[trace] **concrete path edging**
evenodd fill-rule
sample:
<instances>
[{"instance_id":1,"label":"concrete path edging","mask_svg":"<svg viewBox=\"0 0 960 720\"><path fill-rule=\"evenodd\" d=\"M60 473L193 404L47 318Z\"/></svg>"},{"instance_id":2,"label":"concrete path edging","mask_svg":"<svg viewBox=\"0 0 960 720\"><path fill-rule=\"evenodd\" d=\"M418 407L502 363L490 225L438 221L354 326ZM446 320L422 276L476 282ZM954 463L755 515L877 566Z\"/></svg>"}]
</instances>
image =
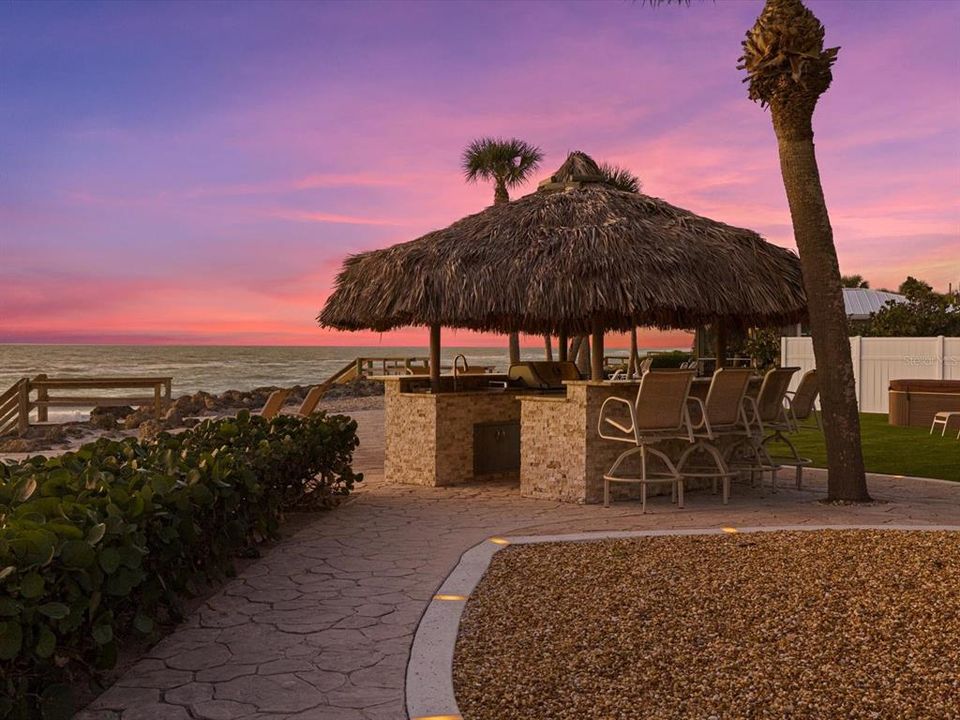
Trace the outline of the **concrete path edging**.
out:
<instances>
[{"instance_id":1,"label":"concrete path edging","mask_svg":"<svg viewBox=\"0 0 960 720\"><path fill-rule=\"evenodd\" d=\"M425 610L415 633L406 672L405 697L407 713L410 720L462 720L453 689L453 659L460 621L466 602L480 581L495 553L512 544L535 544L557 542L584 542L642 537L708 535L784 531L855 530L928 531L960 531L960 525L866 525L798 525L623 531L605 531L550 535L509 536L488 538L465 552L457 565L445 579Z\"/></svg>"}]
</instances>

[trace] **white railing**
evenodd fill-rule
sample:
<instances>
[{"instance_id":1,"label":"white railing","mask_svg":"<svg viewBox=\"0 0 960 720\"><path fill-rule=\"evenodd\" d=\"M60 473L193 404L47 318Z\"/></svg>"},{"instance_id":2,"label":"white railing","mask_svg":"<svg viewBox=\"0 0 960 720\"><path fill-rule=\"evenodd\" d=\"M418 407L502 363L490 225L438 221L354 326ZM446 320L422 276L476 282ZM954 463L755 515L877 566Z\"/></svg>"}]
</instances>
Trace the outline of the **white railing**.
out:
<instances>
[{"instance_id":1,"label":"white railing","mask_svg":"<svg viewBox=\"0 0 960 720\"><path fill-rule=\"evenodd\" d=\"M897 379L928 379L960 380L960 337L856 337L849 338L857 388L857 396L861 411L871 413L888 413L889 380ZM781 341L781 365L799 367L804 371L814 368L815 364L811 337L783 337ZM802 371L794 378L793 387L797 384Z\"/></svg>"}]
</instances>

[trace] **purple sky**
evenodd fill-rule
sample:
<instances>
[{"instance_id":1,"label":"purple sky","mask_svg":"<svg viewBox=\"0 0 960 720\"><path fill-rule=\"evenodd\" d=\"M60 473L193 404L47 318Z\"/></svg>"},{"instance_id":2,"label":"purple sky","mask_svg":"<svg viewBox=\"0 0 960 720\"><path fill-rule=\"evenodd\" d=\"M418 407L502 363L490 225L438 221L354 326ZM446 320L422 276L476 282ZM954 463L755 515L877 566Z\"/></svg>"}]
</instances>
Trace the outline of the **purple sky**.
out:
<instances>
[{"instance_id":1,"label":"purple sky","mask_svg":"<svg viewBox=\"0 0 960 720\"><path fill-rule=\"evenodd\" d=\"M627 166L642 178L645 192L716 219L756 229L777 244L794 246L769 115L748 100L736 65L741 39L763 5L757 0L711 2L656 8L615 0L609 2L439 3L3 3L0 16L0 341L422 344L424 332L338 334L319 330L313 321L344 255L416 237L490 204L493 188L463 183L457 163L464 144L480 135L518 136L543 147L546 157L540 178L556 168L573 148ZM960 1L807 0L827 28L827 42L842 47L834 81L814 117L821 170L844 273L863 273L876 286L895 286L909 273L941 288L960 279ZM503 340L460 332L449 342L493 344ZM649 335L647 343L678 344L678 335Z\"/></svg>"}]
</instances>

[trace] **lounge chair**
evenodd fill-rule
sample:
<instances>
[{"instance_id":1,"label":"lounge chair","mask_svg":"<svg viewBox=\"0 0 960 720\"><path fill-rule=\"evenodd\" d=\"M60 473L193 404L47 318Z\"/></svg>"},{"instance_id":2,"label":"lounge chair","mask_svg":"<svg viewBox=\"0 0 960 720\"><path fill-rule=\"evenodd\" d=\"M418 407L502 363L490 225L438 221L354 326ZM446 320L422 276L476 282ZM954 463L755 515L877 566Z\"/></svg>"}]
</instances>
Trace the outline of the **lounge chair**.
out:
<instances>
[{"instance_id":1,"label":"lounge chair","mask_svg":"<svg viewBox=\"0 0 960 720\"><path fill-rule=\"evenodd\" d=\"M531 361L511 364L508 373L510 384L522 386L527 388L554 391L564 390L564 381L580 380L581 376L574 362L567 361Z\"/></svg>"},{"instance_id":2,"label":"lounge chair","mask_svg":"<svg viewBox=\"0 0 960 720\"><path fill-rule=\"evenodd\" d=\"M646 485L670 483L672 492L672 500L676 500L679 508L683 508L683 477L669 456L651 446L664 440L677 439L694 442L687 406L687 399L694 375L692 371L650 371L643 377L634 403L619 397L608 397L601 406L598 423L598 433L602 438L630 444L634 446L621 454L604 476L604 507L609 507L610 483L640 483L642 512L646 511ZM617 474L623 462L636 453L640 456L640 476L628 476ZM629 425L614 415L614 407L624 405L629 413ZM648 459L652 455L664 465L664 470L651 472L648 468Z\"/></svg>"},{"instance_id":3,"label":"lounge chair","mask_svg":"<svg viewBox=\"0 0 960 720\"><path fill-rule=\"evenodd\" d=\"M931 436L938 425L941 426L941 437L944 437L951 419L954 417L960 418L960 411L941 411L935 413L930 431ZM957 439L960 440L960 431L958 431Z\"/></svg>"},{"instance_id":4,"label":"lounge chair","mask_svg":"<svg viewBox=\"0 0 960 720\"><path fill-rule=\"evenodd\" d=\"M300 407L297 412L298 415L306 417L312 414L315 410L320 401L328 389L328 385L319 385L311 388L305 397Z\"/></svg>"},{"instance_id":5,"label":"lounge chair","mask_svg":"<svg viewBox=\"0 0 960 720\"><path fill-rule=\"evenodd\" d=\"M747 369L731 369L721 368L714 372L705 402L697 397L687 398L691 408L691 429L696 440L693 445L684 451L677 463L678 468L685 478L710 478L713 482L713 492L716 492L718 478L723 484L723 505L728 503L731 477L736 474L730 467L717 444L720 437L734 434L748 437L749 429L745 407L745 396L754 371ZM698 455L706 454L713 461L711 466L694 466L689 461Z\"/></svg>"},{"instance_id":6,"label":"lounge chair","mask_svg":"<svg viewBox=\"0 0 960 720\"><path fill-rule=\"evenodd\" d=\"M264 405L258 414L266 419L271 419L278 415L291 391L288 389L279 389L272 392L268 397Z\"/></svg>"}]
</instances>

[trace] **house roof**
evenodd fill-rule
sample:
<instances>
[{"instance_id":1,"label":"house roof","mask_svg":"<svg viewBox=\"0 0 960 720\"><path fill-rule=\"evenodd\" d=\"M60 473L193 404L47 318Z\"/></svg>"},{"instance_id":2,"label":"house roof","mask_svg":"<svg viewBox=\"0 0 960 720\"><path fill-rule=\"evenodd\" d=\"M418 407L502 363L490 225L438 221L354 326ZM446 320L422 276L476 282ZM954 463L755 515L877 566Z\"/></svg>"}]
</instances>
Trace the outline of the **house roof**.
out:
<instances>
[{"instance_id":1,"label":"house roof","mask_svg":"<svg viewBox=\"0 0 960 720\"><path fill-rule=\"evenodd\" d=\"M862 288L843 288L843 295L846 314L850 320L868 320L871 314L880 310L888 301L901 302L905 301L905 296L887 291Z\"/></svg>"}]
</instances>

